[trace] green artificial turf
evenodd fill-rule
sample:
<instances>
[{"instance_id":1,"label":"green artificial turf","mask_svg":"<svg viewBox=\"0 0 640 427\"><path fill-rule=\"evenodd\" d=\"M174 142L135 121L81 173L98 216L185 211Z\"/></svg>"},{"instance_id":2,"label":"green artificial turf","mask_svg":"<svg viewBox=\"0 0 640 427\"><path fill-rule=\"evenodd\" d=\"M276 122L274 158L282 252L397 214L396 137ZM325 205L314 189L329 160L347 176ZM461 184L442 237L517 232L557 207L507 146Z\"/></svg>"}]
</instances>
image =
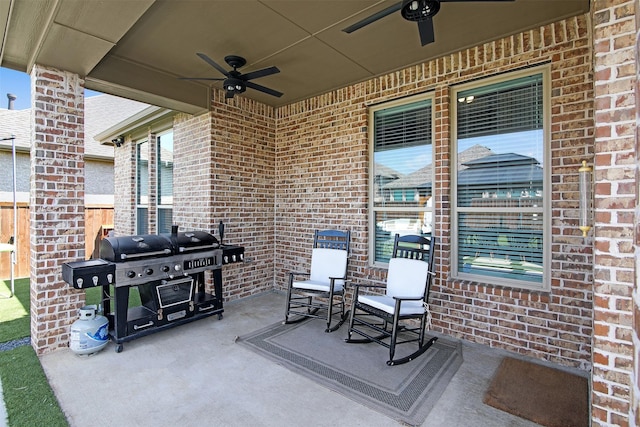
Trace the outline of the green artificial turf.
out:
<instances>
[{"instance_id":1,"label":"green artificial turf","mask_svg":"<svg viewBox=\"0 0 640 427\"><path fill-rule=\"evenodd\" d=\"M8 351L0 352L0 375L6 408L7 410L9 427L58 426L68 426L68 423L48 383L38 358L30 345L24 345Z\"/></svg>"},{"instance_id":2,"label":"green artificial turf","mask_svg":"<svg viewBox=\"0 0 640 427\"><path fill-rule=\"evenodd\" d=\"M5 405L7 410L9 427L55 426L69 426L49 385L38 358L30 345L23 345L6 351L0 351L0 377ZM0 280L0 343L7 343L22 338L29 337L30 333L29 294L29 278L14 280L15 294L10 298L10 280Z\"/></svg>"},{"instance_id":3,"label":"green artificial turf","mask_svg":"<svg viewBox=\"0 0 640 427\"><path fill-rule=\"evenodd\" d=\"M47 380L37 355L30 345L23 345L12 349L0 352L0 377L5 405L7 410L9 427L28 427L39 426L56 427L60 426L67 427L68 423ZM14 286L15 294L10 297L10 280L0 280L0 343L6 343L30 336L30 299L29 278L15 279ZM102 304L101 287L86 289L86 304ZM129 307L140 305L140 297L135 286L130 293Z\"/></svg>"},{"instance_id":4,"label":"green artificial turf","mask_svg":"<svg viewBox=\"0 0 640 427\"><path fill-rule=\"evenodd\" d=\"M0 343L14 340L30 336L30 316L29 311L30 303L29 278L16 279L14 283L15 295L9 298L10 292L10 280L0 280Z\"/></svg>"}]
</instances>

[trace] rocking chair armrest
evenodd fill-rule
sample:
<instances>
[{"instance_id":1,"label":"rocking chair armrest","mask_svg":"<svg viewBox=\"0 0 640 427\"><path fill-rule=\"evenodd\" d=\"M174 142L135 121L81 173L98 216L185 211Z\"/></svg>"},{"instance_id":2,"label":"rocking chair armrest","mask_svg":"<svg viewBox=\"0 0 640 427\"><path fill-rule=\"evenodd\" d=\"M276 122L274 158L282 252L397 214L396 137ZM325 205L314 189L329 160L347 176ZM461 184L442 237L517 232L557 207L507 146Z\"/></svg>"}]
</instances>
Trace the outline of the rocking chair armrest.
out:
<instances>
[{"instance_id":1,"label":"rocking chair armrest","mask_svg":"<svg viewBox=\"0 0 640 427\"><path fill-rule=\"evenodd\" d=\"M409 301L413 301L422 300L425 298L421 296L420 297L414 296L415 297L405 296L393 296L394 299L402 301L404 300Z\"/></svg>"},{"instance_id":2,"label":"rocking chair armrest","mask_svg":"<svg viewBox=\"0 0 640 427\"><path fill-rule=\"evenodd\" d=\"M310 276L310 272L289 272L289 275L292 276Z\"/></svg>"},{"instance_id":3,"label":"rocking chair armrest","mask_svg":"<svg viewBox=\"0 0 640 427\"><path fill-rule=\"evenodd\" d=\"M343 288L345 288L349 285L349 281L345 278L347 277L329 277L330 285L330 287L333 293L333 288L334 290L336 280L342 280L343 282Z\"/></svg>"},{"instance_id":4,"label":"rocking chair armrest","mask_svg":"<svg viewBox=\"0 0 640 427\"><path fill-rule=\"evenodd\" d=\"M352 285L355 287L361 288L359 287L368 288L386 288L386 285L374 285L358 284L356 283Z\"/></svg>"}]
</instances>

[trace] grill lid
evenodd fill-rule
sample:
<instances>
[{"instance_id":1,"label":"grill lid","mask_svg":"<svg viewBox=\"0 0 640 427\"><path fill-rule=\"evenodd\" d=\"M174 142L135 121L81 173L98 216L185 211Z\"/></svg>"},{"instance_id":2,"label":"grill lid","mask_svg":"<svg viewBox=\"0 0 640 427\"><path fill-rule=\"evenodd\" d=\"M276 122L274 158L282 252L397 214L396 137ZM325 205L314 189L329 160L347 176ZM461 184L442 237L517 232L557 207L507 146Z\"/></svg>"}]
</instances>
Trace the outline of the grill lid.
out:
<instances>
[{"instance_id":1,"label":"grill lid","mask_svg":"<svg viewBox=\"0 0 640 427\"><path fill-rule=\"evenodd\" d=\"M102 240L100 246L100 258L108 261L117 262L123 262L129 260L148 258L155 257L169 256L173 254L171 240L165 236L161 235L135 235L131 236L106 237Z\"/></svg>"},{"instance_id":2,"label":"grill lid","mask_svg":"<svg viewBox=\"0 0 640 427\"><path fill-rule=\"evenodd\" d=\"M178 234L164 235L173 241L175 253L184 253L209 250L219 248L220 246L217 238L209 233L202 231L188 231L176 233Z\"/></svg>"}]
</instances>

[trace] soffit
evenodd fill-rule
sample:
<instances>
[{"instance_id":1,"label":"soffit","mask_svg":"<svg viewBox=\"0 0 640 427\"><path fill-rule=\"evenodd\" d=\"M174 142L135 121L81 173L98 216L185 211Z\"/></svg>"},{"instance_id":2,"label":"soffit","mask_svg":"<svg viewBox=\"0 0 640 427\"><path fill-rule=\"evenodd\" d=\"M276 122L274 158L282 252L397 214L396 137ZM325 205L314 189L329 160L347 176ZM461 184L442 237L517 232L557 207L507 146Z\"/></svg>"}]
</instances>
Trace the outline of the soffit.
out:
<instances>
[{"instance_id":1,"label":"soffit","mask_svg":"<svg viewBox=\"0 0 640 427\"><path fill-rule=\"evenodd\" d=\"M248 62L240 71L248 72L276 65L282 72L253 82L284 92L284 96L277 98L249 89L242 95L277 107L448 54L472 46L589 11L589 0L516 0L512 2L484 2L474 1L442 3L440 12L434 17L435 43L420 47L417 25L395 13L350 34L343 33L343 28L396 3L391 0L260 0L229 1L225 0L154 0L118 1L54 0L11 0L0 5L1 22L8 23L0 65L27 72L36 63L74 72L86 78L86 87L164 107L194 113L208 108L210 86L221 88L221 82L183 81L178 77L223 77L220 73L196 56L196 52L203 52L227 69L223 58L230 54L244 56Z\"/></svg>"}]
</instances>

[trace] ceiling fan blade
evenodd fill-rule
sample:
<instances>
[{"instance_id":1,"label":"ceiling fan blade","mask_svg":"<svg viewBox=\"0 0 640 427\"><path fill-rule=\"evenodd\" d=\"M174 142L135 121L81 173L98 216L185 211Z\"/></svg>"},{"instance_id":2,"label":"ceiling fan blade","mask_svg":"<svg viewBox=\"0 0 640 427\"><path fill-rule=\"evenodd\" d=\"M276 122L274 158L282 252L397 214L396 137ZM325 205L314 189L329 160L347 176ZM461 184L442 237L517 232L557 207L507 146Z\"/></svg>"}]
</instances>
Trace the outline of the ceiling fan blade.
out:
<instances>
[{"instance_id":1,"label":"ceiling fan blade","mask_svg":"<svg viewBox=\"0 0 640 427\"><path fill-rule=\"evenodd\" d=\"M284 94L282 93L274 90L254 83L252 82L245 82L246 87L248 87L268 94L273 96L280 97Z\"/></svg>"},{"instance_id":2,"label":"ceiling fan blade","mask_svg":"<svg viewBox=\"0 0 640 427\"><path fill-rule=\"evenodd\" d=\"M226 79L224 78L209 78L185 77L180 77L177 79L182 80L199 80L218 81L222 81Z\"/></svg>"},{"instance_id":3,"label":"ceiling fan blade","mask_svg":"<svg viewBox=\"0 0 640 427\"><path fill-rule=\"evenodd\" d=\"M435 40L433 21L430 16L418 22L418 27L422 46L425 46L426 44L433 43Z\"/></svg>"},{"instance_id":4,"label":"ceiling fan blade","mask_svg":"<svg viewBox=\"0 0 640 427\"><path fill-rule=\"evenodd\" d=\"M440 0L441 3L446 2L499 2L516 1L514 0Z\"/></svg>"},{"instance_id":5,"label":"ceiling fan blade","mask_svg":"<svg viewBox=\"0 0 640 427\"><path fill-rule=\"evenodd\" d=\"M254 79L267 76L278 73L281 71L276 67L274 66L255 71L244 74L240 77L245 81Z\"/></svg>"},{"instance_id":6,"label":"ceiling fan blade","mask_svg":"<svg viewBox=\"0 0 640 427\"><path fill-rule=\"evenodd\" d=\"M368 17L348 27L341 30L346 33L351 33L365 26L370 24L391 14L398 11L402 8L402 1L398 2L398 3L391 6Z\"/></svg>"},{"instance_id":7,"label":"ceiling fan blade","mask_svg":"<svg viewBox=\"0 0 640 427\"><path fill-rule=\"evenodd\" d=\"M206 55L207 54L201 53L197 53L197 57L198 56L206 62L215 68L224 75L228 77L229 77L229 73L222 67Z\"/></svg>"}]
</instances>

